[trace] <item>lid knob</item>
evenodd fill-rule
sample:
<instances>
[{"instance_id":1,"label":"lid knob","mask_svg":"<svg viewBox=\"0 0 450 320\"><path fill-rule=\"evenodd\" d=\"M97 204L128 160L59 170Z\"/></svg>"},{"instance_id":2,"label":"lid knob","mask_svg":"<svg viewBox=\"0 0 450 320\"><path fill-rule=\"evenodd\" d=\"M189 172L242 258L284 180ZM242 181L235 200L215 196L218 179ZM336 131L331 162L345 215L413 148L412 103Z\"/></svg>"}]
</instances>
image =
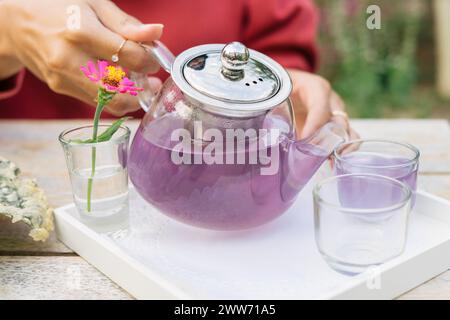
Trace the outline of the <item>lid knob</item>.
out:
<instances>
[{"instance_id":1,"label":"lid knob","mask_svg":"<svg viewBox=\"0 0 450 320\"><path fill-rule=\"evenodd\" d=\"M239 42L232 42L226 45L225 45L221 52L222 74L231 80L238 80L244 77L244 69L249 60L250 56L249 50L246 46Z\"/></svg>"}]
</instances>

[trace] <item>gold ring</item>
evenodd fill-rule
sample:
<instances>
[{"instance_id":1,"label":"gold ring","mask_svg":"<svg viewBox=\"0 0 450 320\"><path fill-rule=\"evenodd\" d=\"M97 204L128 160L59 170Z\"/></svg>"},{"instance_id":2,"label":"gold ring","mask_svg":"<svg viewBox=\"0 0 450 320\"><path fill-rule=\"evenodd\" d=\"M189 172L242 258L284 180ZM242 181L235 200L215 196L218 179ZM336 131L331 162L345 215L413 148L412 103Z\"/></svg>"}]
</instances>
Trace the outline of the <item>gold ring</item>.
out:
<instances>
[{"instance_id":1,"label":"gold ring","mask_svg":"<svg viewBox=\"0 0 450 320\"><path fill-rule=\"evenodd\" d=\"M128 40L126 39L124 39L120 45L116 53L112 55L111 60L111 61L115 63L119 62L119 56L120 52L123 48Z\"/></svg>"},{"instance_id":2,"label":"gold ring","mask_svg":"<svg viewBox=\"0 0 450 320\"><path fill-rule=\"evenodd\" d=\"M334 110L330 113L334 116L339 116L345 118L347 120L349 119L348 114L346 112L339 110Z\"/></svg>"}]
</instances>

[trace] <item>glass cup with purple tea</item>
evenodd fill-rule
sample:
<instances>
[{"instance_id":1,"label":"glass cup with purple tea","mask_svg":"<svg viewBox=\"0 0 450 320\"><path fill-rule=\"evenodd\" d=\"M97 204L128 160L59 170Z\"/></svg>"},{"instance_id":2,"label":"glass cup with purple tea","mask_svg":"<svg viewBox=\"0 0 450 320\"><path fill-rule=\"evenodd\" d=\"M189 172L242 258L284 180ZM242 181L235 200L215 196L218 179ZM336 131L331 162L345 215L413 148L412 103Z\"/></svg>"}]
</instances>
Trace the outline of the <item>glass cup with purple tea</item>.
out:
<instances>
[{"instance_id":1,"label":"glass cup with purple tea","mask_svg":"<svg viewBox=\"0 0 450 320\"><path fill-rule=\"evenodd\" d=\"M413 205L415 201L414 193L416 191L420 152L417 148L409 144L390 140L372 139L361 139L342 143L334 150L333 155L335 171L337 175L356 173L369 173L387 176L403 182L410 187L413 193L412 199ZM357 201L358 195L347 194L346 196L349 200L354 197L353 201ZM377 201L375 197L372 201ZM370 206L371 202L366 205Z\"/></svg>"},{"instance_id":2,"label":"glass cup with purple tea","mask_svg":"<svg viewBox=\"0 0 450 320\"><path fill-rule=\"evenodd\" d=\"M404 182L384 176L371 174L356 173L335 176L326 179L318 183L313 190L315 236L318 249L325 260L332 268L344 274L353 275L364 271L370 267L383 263L403 253L406 241L409 214L411 210L411 190Z\"/></svg>"},{"instance_id":3,"label":"glass cup with purple tea","mask_svg":"<svg viewBox=\"0 0 450 320\"><path fill-rule=\"evenodd\" d=\"M93 126L88 125L66 130L60 134L59 139L63 148L71 182L74 201L81 221L98 232L110 234L115 237L121 236L127 231L129 214L127 161L130 130L124 126L120 126L108 141L85 143L79 142L91 138ZM95 149L95 166L92 166L92 153ZM100 130L107 130L108 125L98 125ZM88 196L90 202L88 211Z\"/></svg>"}]
</instances>

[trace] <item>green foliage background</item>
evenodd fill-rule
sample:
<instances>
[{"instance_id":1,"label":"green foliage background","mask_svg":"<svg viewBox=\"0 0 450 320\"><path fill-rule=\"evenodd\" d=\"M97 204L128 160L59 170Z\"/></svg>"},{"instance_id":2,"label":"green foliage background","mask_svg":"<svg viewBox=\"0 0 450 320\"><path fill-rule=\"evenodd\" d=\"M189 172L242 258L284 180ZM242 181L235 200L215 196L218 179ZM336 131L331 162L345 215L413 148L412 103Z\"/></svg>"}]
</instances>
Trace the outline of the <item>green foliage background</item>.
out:
<instances>
[{"instance_id":1,"label":"green foliage background","mask_svg":"<svg viewBox=\"0 0 450 320\"><path fill-rule=\"evenodd\" d=\"M428 104L436 103L435 95L427 93L417 96L416 92L423 92L418 87L419 71L419 63L432 63L432 61L419 61L418 52L420 36L425 28L427 32L432 26L428 25L426 17L427 9L426 0L315 0L321 11L321 27L320 34L321 56L321 74L330 79L336 91L345 99L352 117L387 117L398 111L403 111L414 106L415 110L410 110L405 113L415 116L428 116L430 111ZM370 14L366 13L367 6L377 4L381 9L381 29L369 30L366 25L366 21Z\"/></svg>"}]
</instances>

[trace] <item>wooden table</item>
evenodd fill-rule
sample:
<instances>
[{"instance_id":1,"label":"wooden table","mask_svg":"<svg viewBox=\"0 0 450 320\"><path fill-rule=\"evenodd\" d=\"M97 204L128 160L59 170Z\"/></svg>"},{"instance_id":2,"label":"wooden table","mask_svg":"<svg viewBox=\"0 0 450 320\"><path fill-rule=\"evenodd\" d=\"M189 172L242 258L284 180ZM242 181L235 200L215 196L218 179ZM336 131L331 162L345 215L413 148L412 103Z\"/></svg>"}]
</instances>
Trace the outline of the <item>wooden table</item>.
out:
<instances>
[{"instance_id":1,"label":"wooden table","mask_svg":"<svg viewBox=\"0 0 450 320\"><path fill-rule=\"evenodd\" d=\"M28 230L24 225L18 224L13 225L6 219L0 219L0 299L133 299L130 295L119 287L56 239L54 233L47 243L35 243L27 236ZM38 183L44 188L51 204L57 207L71 202L71 191L62 150L57 139L59 132L87 121L66 121L0 121L0 155L18 163L25 175L37 178ZM449 125L446 120L353 120L353 125L363 137L376 137L403 140L414 144L422 151L419 184L421 188L442 197L450 199L450 134ZM450 299L450 270L423 284L398 298L402 299ZM135 130L138 123L132 121L129 125Z\"/></svg>"}]
</instances>

